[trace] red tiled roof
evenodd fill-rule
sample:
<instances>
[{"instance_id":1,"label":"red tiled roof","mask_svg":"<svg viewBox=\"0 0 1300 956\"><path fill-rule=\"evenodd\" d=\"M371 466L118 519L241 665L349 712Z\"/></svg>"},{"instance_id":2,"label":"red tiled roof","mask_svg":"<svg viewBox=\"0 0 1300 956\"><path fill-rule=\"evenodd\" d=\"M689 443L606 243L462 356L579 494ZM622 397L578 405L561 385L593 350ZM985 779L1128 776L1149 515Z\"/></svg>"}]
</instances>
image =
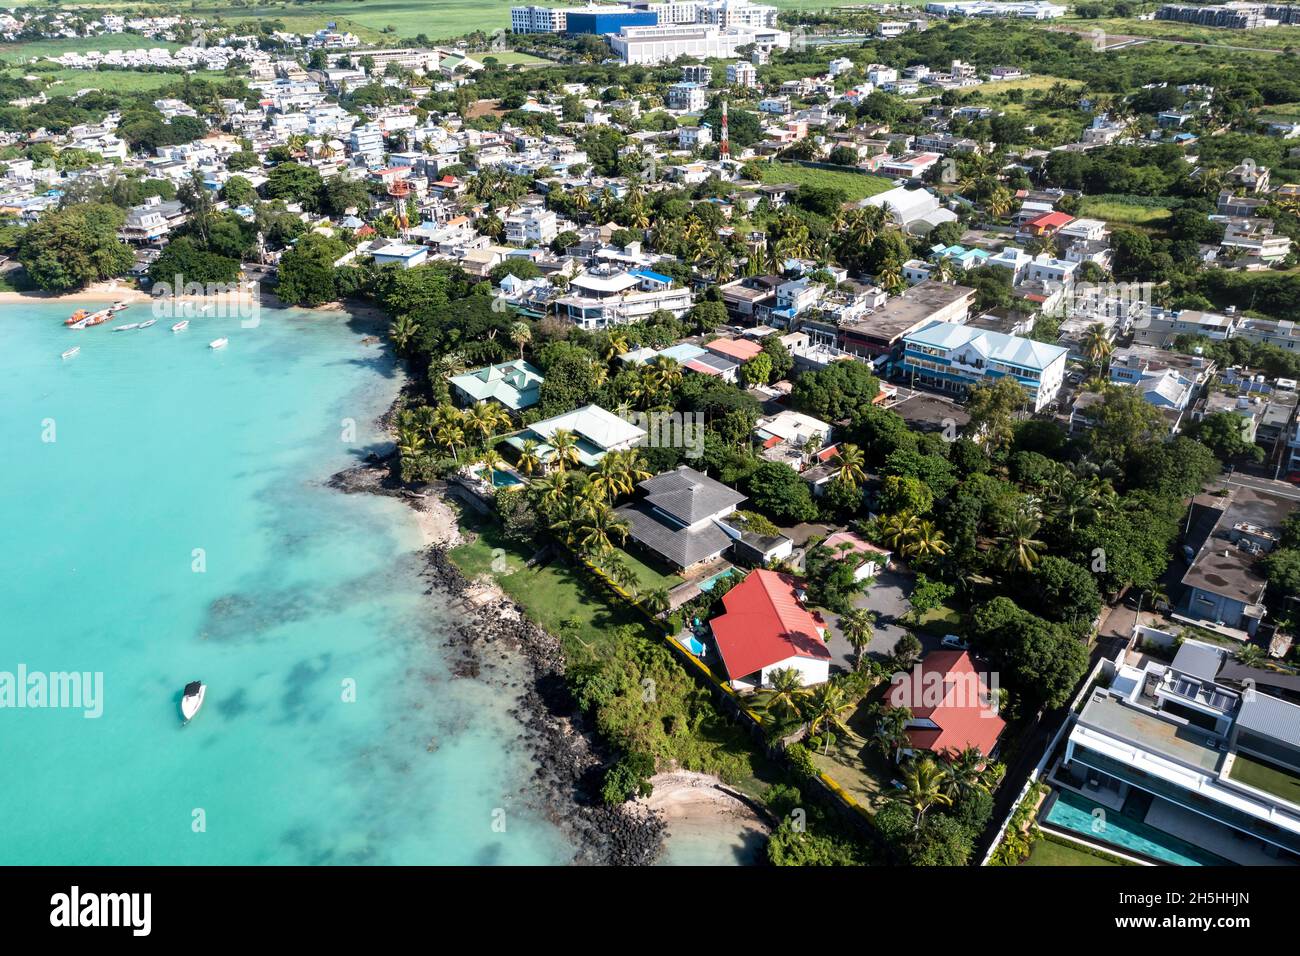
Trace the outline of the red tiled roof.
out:
<instances>
[{"instance_id":1,"label":"red tiled roof","mask_svg":"<svg viewBox=\"0 0 1300 956\"><path fill-rule=\"evenodd\" d=\"M933 651L907 675L896 677L888 695L889 705L909 707L915 720L929 720L935 727L913 727L906 730L912 748L939 753L962 750L972 745L985 755L990 753L1005 727L1005 722L989 709L987 702L988 686L982 675L977 674L968 651Z\"/></svg>"},{"instance_id":2,"label":"red tiled roof","mask_svg":"<svg viewBox=\"0 0 1300 956\"><path fill-rule=\"evenodd\" d=\"M739 679L794 656L828 661L831 656L822 638L817 619L799 603L793 577L767 570L755 570L722 598L727 613L711 619L710 626L729 678Z\"/></svg>"},{"instance_id":3,"label":"red tiled roof","mask_svg":"<svg viewBox=\"0 0 1300 956\"><path fill-rule=\"evenodd\" d=\"M1059 229L1074 221L1074 217L1064 212L1054 211L1039 216L1029 221L1026 225L1040 229Z\"/></svg>"}]
</instances>

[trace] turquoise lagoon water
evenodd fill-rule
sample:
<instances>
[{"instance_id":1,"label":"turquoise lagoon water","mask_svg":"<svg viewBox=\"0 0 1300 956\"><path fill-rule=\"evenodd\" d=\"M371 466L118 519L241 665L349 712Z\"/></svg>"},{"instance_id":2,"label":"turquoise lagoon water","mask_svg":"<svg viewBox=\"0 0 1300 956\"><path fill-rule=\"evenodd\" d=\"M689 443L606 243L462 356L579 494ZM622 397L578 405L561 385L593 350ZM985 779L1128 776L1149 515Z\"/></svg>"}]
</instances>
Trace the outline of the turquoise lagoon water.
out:
<instances>
[{"instance_id":1,"label":"turquoise lagoon water","mask_svg":"<svg viewBox=\"0 0 1300 956\"><path fill-rule=\"evenodd\" d=\"M393 361L342 316L266 310L260 328L244 329L232 320L195 320L187 332L172 334L167 320L141 332L65 331L66 305L0 306L0 671L90 671L104 674L103 717L86 720L78 710L0 709L0 864L560 863L573 856L557 830L537 817L521 795L532 772L505 694L477 681L451 679L440 648L448 610L424 594L417 572L418 533L403 505L391 499L335 493L321 483L381 439L373 425L400 385ZM179 689L196 677L210 685L204 709L188 727L178 719ZM231 340L222 352L206 348L219 334ZM65 362L59 354L73 343L83 350Z\"/></svg>"}]
</instances>

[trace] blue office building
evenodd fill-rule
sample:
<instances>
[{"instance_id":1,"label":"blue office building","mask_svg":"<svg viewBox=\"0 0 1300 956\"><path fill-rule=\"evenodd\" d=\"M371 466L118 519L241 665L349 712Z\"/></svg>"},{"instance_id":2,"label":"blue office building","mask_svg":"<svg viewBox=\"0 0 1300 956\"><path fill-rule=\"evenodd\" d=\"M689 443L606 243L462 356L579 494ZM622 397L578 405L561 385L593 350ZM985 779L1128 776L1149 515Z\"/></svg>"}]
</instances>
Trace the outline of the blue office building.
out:
<instances>
[{"instance_id":1,"label":"blue office building","mask_svg":"<svg viewBox=\"0 0 1300 956\"><path fill-rule=\"evenodd\" d=\"M565 33L571 35L589 34L595 35L618 34L623 27L646 26L657 26L658 14L652 11L630 10L613 10L611 11L572 11L567 14Z\"/></svg>"}]
</instances>

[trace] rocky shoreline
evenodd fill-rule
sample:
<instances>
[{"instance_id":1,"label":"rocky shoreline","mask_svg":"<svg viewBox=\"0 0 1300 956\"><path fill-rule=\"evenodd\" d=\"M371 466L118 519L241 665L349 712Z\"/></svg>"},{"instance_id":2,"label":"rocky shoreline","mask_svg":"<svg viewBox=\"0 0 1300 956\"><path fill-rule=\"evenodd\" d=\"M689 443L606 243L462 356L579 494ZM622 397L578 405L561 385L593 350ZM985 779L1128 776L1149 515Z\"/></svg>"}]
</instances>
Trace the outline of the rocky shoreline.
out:
<instances>
[{"instance_id":1,"label":"rocky shoreline","mask_svg":"<svg viewBox=\"0 0 1300 956\"><path fill-rule=\"evenodd\" d=\"M592 865L648 865L661 854L667 827L662 813L634 802L610 808L601 801L599 791L609 756L577 707L565 681L566 660L558 640L526 617L522 608L490 583L469 580L451 561L447 551L460 540L460 530L440 520L424 527L432 542L426 550L424 572L430 590L448 597L458 618L445 645L453 655L452 672L459 678L480 679L493 651L504 661L512 658L526 668L521 686L509 685L521 697L510 713L524 726L519 740L530 748L537 766L526 794L540 812L570 837L577 849L574 863ZM432 485L416 490L404 486L394 474L395 453L385 457L373 454L362 464L332 476L327 485L345 493L379 494L404 499L411 508L427 517L434 508L448 508L442 494L446 486Z\"/></svg>"}]
</instances>

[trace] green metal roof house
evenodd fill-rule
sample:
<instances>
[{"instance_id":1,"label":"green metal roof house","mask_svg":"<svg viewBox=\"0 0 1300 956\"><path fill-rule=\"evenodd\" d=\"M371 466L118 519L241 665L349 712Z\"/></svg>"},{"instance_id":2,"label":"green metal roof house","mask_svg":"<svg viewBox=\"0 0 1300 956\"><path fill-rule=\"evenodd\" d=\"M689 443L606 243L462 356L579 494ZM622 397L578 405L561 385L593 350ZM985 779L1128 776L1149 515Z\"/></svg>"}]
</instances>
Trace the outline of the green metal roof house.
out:
<instances>
[{"instance_id":1,"label":"green metal roof house","mask_svg":"<svg viewBox=\"0 0 1300 956\"><path fill-rule=\"evenodd\" d=\"M539 370L526 361L516 360L470 371L450 378L450 384L461 399L467 403L477 403L493 399L512 411L519 411L538 403L543 376Z\"/></svg>"}]
</instances>

